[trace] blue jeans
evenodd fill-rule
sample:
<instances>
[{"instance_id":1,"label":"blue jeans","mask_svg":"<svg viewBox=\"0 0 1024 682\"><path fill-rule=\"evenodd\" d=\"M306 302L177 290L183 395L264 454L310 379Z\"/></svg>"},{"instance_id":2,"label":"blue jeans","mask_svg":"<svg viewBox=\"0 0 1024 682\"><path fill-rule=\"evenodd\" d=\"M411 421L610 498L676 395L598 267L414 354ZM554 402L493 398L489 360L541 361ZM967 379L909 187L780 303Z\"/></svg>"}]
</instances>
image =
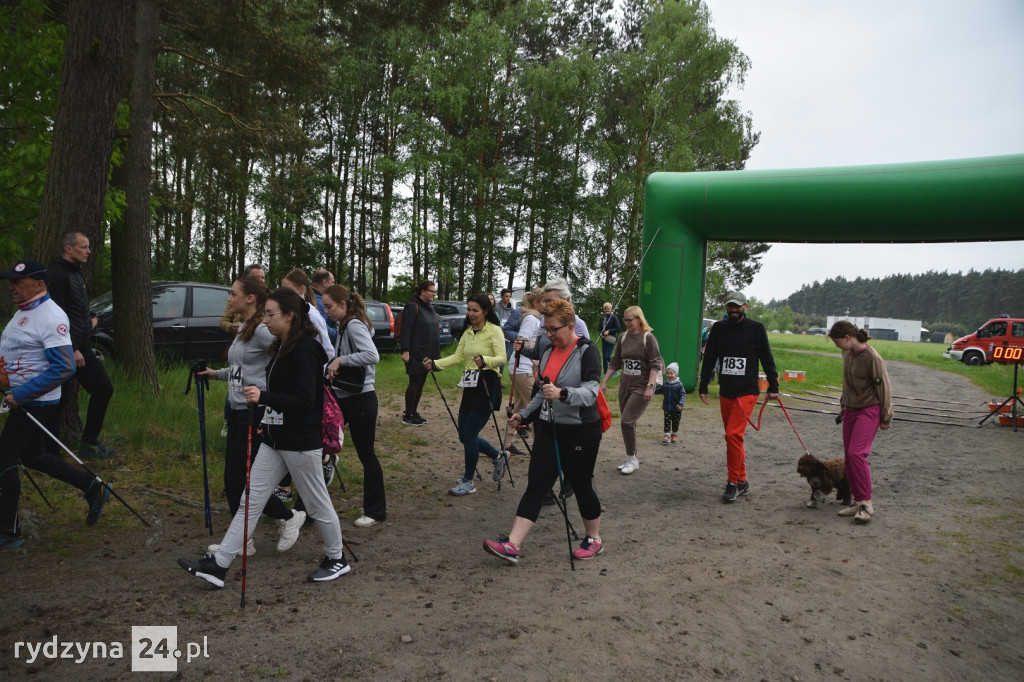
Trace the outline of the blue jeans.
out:
<instances>
[{"instance_id":1,"label":"blue jeans","mask_svg":"<svg viewBox=\"0 0 1024 682\"><path fill-rule=\"evenodd\" d=\"M602 359L603 369L602 374L607 373L608 365L614 353L614 348L615 344L609 343L603 339L601 340L602 352Z\"/></svg>"},{"instance_id":2,"label":"blue jeans","mask_svg":"<svg viewBox=\"0 0 1024 682\"><path fill-rule=\"evenodd\" d=\"M486 425L490 417L490 413L466 412L460 412L458 418L458 427L459 437L464 446L465 462L465 470L463 480L472 481L476 470L480 452L482 452L493 460L501 454L487 441L478 435Z\"/></svg>"}]
</instances>

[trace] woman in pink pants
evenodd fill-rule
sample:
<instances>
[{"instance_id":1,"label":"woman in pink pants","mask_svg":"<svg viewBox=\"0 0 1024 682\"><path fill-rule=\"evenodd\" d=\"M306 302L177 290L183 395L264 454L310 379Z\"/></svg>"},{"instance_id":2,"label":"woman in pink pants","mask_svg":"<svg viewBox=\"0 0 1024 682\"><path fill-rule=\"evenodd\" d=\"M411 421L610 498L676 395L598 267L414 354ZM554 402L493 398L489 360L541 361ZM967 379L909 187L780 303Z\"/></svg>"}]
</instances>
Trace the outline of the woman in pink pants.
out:
<instances>
[{"instance_id":1,"label":"woman in pink pants","mask_svg":"<svg viewBox=\"0 0 1024 682\"><path fill-rule=\"evenodd\" d=\"M884 361L866 342L871 338L866 330L858 328L848 321L842 320L835 323L830 330L829 335L836 347L842 351L843 363L843 385L841 405L846 472L854 503L839 512L839 516L853 516L857 523L867 523L873 517L871 474L868 459L877 430L889 430L893 416L890 382Z\"/></svg>"}]
</instances>

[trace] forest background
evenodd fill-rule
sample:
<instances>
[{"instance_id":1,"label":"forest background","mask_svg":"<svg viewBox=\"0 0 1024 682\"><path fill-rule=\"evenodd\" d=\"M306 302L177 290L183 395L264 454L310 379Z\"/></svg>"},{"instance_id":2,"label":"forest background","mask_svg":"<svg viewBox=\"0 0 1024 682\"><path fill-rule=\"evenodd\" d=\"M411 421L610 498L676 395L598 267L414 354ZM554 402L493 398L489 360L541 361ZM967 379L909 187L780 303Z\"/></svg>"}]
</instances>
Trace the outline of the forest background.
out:
<instances>
[{"instance_id":1,"label":"forest background","mask_svg":"<svg viewBox=\"0 0 1024 682\"><path fill-rule=\"evenodd\" d=\"M99 247L87 270L93 295L113 289L118 337L126 340L122 361L156 385L152 368L147 284L152 278L228 282L249 262L264 263L274 279L293 267L330 269L342 283L372 299L403 302L418 279L435 279L442 299L566 275L586 318L593 319L604 299L635 303L635 288L627 286L642 257L644 181L652 171L741 170L759 138L752 121L726 93L742 84L750 62L734 43L717 37L705 4L667 0L390 0L228 0L212 3L189 0L3 0L0 4L0 113L0 262L28 256L48 262L66 229L80 229ZM770 328L821 326L826 314L865 304L865 314L942 320L958 331L975 327L996 305L978 305L979 296L1021 288L986 286L971 272L969 288L949 281L908 294L903 279L849 294L844 282L814 283L784 301L756 306ZM719 307L725 289L749 285L768 243L713 242L708 246L707 313ZM934 291L962 292L958 309L918 311L913 301L947 301Z\"/></svg>"},{"instance_id":2,"label":"forest background","mask_svg":"<svg viewBox=\"0 0 1024 682\"><path fill-rule=\"evenodd\" d=\"M229 282L246 262L263 262L277 275L292 267L324 267L368 298L404 301L413 281L436 279L442 299L565 275L582 298L609 296L625 284L641 257L644 179L654 170L739 170L758 140L750 118L723 94L743 79L749 63L735 45L716 36L704 4L639 0L626 2L565 0L388 2L350 0L227 2L162 1L154 70L149 257L151 278ZM27 0L4 3L5 54L9 144L5 149L0 255L5 261L28 250L39 218L66 31L77 2ZM134 133L130 121L130 70L125 69L98 243L115 242L125 220L126 148ZM712 246L712 291L749 282L765 244L720 244ZM94 294L113 286L109 260L99 259L94 275ZM128 16L124 30L131 43L134 16Z\"/></svg>"}]
</instances>

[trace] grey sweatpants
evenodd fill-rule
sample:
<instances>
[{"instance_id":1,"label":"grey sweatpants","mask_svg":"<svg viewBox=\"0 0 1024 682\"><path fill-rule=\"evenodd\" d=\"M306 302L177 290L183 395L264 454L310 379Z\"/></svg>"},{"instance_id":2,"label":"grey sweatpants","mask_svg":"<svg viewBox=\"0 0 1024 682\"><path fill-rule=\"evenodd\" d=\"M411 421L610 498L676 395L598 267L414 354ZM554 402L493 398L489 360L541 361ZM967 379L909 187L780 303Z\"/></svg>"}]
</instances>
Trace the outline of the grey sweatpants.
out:
<instances>
[{"instance_id":1,"label":"grey sweatpants","mask_svg":"<svg viewBox=\"0 0 1024 682\"><path fill-rule=\"evenodd\" d=\"M324 554L331 558L340 558L343 552L342 535L339 520L325 484L322 465L322 449L306 451L277 450L264 442L253 461L250 473L250 496L248 527L248 537L244 538L245 507L244 494L240 505L215 555L217 565L227 568L241 552L244 545L252 535L263 509L277 484L289 472L294 484L306 507L306 512L316 523L324 544Z\"/></svg>"}]
</instances>

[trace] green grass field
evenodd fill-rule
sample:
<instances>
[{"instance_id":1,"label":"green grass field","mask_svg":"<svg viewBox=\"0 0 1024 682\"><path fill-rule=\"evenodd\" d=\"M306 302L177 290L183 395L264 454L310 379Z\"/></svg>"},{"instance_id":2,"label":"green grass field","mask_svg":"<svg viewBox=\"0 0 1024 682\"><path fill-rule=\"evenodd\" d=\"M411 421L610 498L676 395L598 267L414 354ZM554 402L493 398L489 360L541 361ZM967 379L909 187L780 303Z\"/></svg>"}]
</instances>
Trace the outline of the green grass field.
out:
<instances>
[{"instance_id":1,"label":"green grass field","mask_svg":"<svg viewBox=\"0 0 1024 682\"><path fill-rule=\"evenodd\" d=\"M1010 395L1013 378L1013 366L995 364L978 367L967 366L960 362L944 358L942 354L948 346L943 344L872 340L871 343L884 359L909 362L965 376L994 397ZM786 351L809 351L835 353L839 352L828 337L779 334L769 335L779 372L786 369L807 371L807 385L823 386L827 385L840 386L842 378L841 359L820 358L825 361L819 365L819 357ZM818 377L830 377L825 382Z\"/></svg>"}]
</instances>

